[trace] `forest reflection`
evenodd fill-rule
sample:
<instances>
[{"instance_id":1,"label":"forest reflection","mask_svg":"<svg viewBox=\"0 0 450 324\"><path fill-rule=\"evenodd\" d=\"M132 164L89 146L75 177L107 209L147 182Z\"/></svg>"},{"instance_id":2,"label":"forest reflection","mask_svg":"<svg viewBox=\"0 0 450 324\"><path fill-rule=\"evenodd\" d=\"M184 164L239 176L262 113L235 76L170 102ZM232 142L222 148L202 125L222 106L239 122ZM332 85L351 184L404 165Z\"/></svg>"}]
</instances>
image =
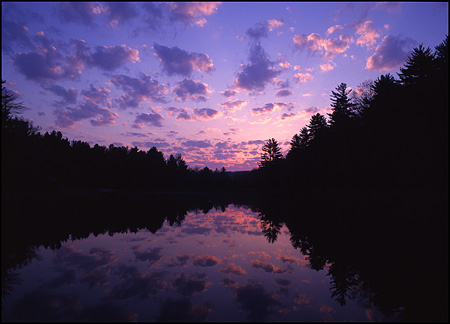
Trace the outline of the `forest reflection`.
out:
<instances>
[{"instance_id":1,"label":"forest reflection","mask_svg":"<svg viewBox=\"0 0 450 324\"><path fill-rule=\"evenodd\" d=\"M306 193L301 197L248 195L175 194L127 192L109 192L94 191L81 193L64 193L36 196L6 197L3 202L2 243L2 296L10 295L21 282L14 272L38 257L37 250L42 246L65 253L61 244L102 234L133 233L145 229L154 234L161 230L166 222L171 226L181 226L190 212L207 213L214 209L224 211L231 205L249 208L259 216L260 228L268 243L276 242L284 225L288 228L291 244L305 256L311 269L328 271L331 283L330 294L335 301L344 306L349 300L356 301L362 308L379 310L384 316L404 321L448 321L448 230L447 211L439 208L446 198L430 192L428 197L422 197L406 192L401 194L385 192L381 195L372 192ZM205 281L199 274L182 274L177 277L174 283L185 297L195 291L204 289ZM248 296L266 296L263 287L258 285L240 286L229 279L222 284L233 290L245 309ZM189 299L168 300L158 319L182 320L169 311L174 307L192 309ZM215 263L213 259L195 259L188 254L178 256L172 262L179 265L188 260L202 264ZM148 261L159 251L135 249L134 254ZM249 320L264 320L265 309L250 314ZM159 289L158 272L152 274L153 285L147 289ZM133 268L120 269L124 276L133 276ZM224 271L244 271L230 263ZM267 267L262 261L254 260L252 267ZM186 230L201 231L201 225ZM205 304L202 309L208 314L209 305ZM119 291L110 293L120 299ZM289 284L279 279L277 285ZM108 251L99 251L104 258ZM206 320L205 316L191 320Z\"/></svg>"}]
</instances>

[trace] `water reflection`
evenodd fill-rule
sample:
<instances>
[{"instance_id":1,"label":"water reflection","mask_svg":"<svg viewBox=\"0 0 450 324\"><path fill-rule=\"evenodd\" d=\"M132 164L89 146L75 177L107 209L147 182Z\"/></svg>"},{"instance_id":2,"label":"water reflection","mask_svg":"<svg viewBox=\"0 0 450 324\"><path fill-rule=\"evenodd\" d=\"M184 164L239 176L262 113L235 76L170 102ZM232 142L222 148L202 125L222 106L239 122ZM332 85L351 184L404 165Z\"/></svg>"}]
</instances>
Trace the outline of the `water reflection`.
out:
<instances>
[{"instance_id":1,"label":"water reflection","mask_svg":"<svg viewBox=\"0 0 450 324\"><path fill-rule=\"evenodd\" d=\"M2 281L3 305L2 320L7 321L332 321L382 321L400 319L408 320L443 319L447 313L448 290L443 289L447 272L440 244L443 236L436 232L434 241L424 227L420 229L403 222L405 218L386 218L369 224L360 215L367 215L371 219L382 210L392 217L385 204L377 207L356 203L322 205L318 212L317 201L309 199L298 210L298 204L269 204L267 199L250 201L227 197L176 196L172 195L100 194L83 195L73 204L73 195L56 199L30 198L25 206L11 198L3 209L12 217L3 225ZM418 234L428 242L428 256L437 259L424 263L420 258L423 247L417 240ZM440 263L441 269L430 267L434 262ZM407 231L399 237L399 231ZM426 295L427 300L417 298Z\"/></svg>"}]
</instances>

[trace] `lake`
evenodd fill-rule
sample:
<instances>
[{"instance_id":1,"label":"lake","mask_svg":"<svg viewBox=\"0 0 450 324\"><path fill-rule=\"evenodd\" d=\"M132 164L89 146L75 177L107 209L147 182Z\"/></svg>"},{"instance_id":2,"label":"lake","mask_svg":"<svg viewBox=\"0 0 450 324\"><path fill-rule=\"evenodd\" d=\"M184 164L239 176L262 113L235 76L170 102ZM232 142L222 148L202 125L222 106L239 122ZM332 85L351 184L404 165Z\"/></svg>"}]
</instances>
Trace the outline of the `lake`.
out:
<instances>
[{"instance_id":1,"label":"lake","mask_svg":"<svg viewBox=\"0 0 450 324\"><path fill-rule=\"evenodd\" d=\"M311 208L317 209L314 204L305 202L304 211L293 217L297 210L287 203L261 202L234 202L207 197L167 195L155 197L103 193L78 197L74 203L72 195L50 199L31 199L28 204L9 203L6 210L13 219L7 224L17 233L9 235L2 225L8 247L4 248L2 321L267 321L400 321L419 315L410 312L413 301L404 296L417 297L413 291L428 293L420 283L408 286L414 280L428 280L427 284L435 284L424 267L410 268L420 262L410 260L410 256L426 259L417 245L408 246L408 254L401 250L415 232L407 234L398 245L389 241L401 222L393 222L385 233L361 235L361 226L367 226L366 222L355 222L355 207L360 215L362 205L344 204L333 210L325 208L329 218L331 211L344 210L324 224L322 211L311 217ZM439 299L442 293L435 286L436 296L422 296L436 301L431 304L439 314ZM372 224L375 233L385 226ZM424 300L420 305L429 307ZM440 271L433 271L440 278Z\"/></svg>"}]
</instances>

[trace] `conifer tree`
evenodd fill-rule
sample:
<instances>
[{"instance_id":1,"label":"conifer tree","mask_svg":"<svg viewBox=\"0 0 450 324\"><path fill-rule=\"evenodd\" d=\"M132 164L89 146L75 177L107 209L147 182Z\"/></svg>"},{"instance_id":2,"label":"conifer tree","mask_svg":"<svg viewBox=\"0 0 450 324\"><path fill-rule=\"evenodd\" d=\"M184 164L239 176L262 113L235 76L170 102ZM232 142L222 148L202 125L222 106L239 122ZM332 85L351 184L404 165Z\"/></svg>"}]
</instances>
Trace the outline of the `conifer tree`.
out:
<instances>
[{"instance_id":1,"label":"conifer tree","mask_svg":"<svg viewBox=\"0 0 450 324\"><path fill-rule=\"evenodd\" d=\"M399 68L401 72L397 74L399 75L400 81L403 85L410 85L419 83L423 83L430 75L434 69L435 61L435 55L430 48L425 48L420 44L418 48L414 48L412 53L407 59L403 67Z\"/></svg>"},{"instance_id":2,"label":"conifer tree","mask_svg":"<svg viewBox=\"0 0 450 324\"><path fill-rule=\"evenodd\" d=\"M353 105L349 96L352 90L347 90L347 85L344 83L342 83L336 87L336 91L332 91L331 100L332 101L331 106L333 111L331 114L327 114L330 116L330 122L331 126L335 126L337 124L346 124L353 116L353 110L352 112Z\"/></svg>"},{"instance_id":3,"label":"conifer tree","mask_svg":"<svg viewBox=\"0 0 450 324\"><path fill-rule=\"evenodd\" d=\"M310 122L307 127L308 127L309 131L309 136L308 143L312 140L313 140L321 136L324 132L324 130L328 128L328 124L326 119L325 116L320 114L321 113L317 113L311 117Z\"/></svg>"},{"instance_id":4,"label":"conifer tree","mask_svg":"<svg viewBox=\"0 0 450 324\"><path fill-rule=\"evenodd\" d=\"M277 141L273 138L268 140L268 141L264 146L262 150L263 150L263 154L261 156L260 167L264 167L274 163L282 159L282 155L281 150Z\"/></svg>"}]
</instances>

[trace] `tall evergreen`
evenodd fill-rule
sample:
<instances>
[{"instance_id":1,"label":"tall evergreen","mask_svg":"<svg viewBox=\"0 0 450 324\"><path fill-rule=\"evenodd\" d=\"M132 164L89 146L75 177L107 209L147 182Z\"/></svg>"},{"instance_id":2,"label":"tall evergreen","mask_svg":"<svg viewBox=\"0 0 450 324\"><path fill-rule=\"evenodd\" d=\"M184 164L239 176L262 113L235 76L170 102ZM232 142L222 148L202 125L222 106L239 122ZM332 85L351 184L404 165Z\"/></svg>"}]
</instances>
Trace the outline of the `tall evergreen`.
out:
<instances>
[{"instance_id":1,"label":"tall evergreen","mask_svg":"<svg viewBox=\"0 0 450 324\"><path fill-rule=\"evenodd\" d=\"M353 117L353 110L352 112L353 104L349 95L352 90L347 90L347 86L346 83L340 83L335 89L336 91L332 90L331 101L331 105L333 112L329 114L330 118L330 122L331 126L335 126L341 124L346 125L349 119Z\"/></svg>"},{"instance_id":2,"label":"tall evergreen","mask_svg":"<svg viewBox=\"0 0 450 324\"><path fill-rule=\"evenodd\" d=\"M435 69L435 55L429 47L425 48L420 44L418 48L414 48L412 52L405 62L404 67L400 67L400 72L398 75L402 84L405 85L423 84L430 75Z\"/></svg>"},{"instance_id":3,"label":"tall evergreen","mask_svg":"<svg viewBox=\"0 0 450 324\"><path fill-rule=\"evenodd\" d=\"M309 130L309 136L308 143L311 141L321 137L325 132L328 127L328 123L324 115L323 115L319 113L314 114L316 115L311 116L309 124L307 126Z\"/></svg>"},{"instance_id":4,"label":"tall evergreen","mask_svg":"<svg viewBox=\"0 0 450 324\"><path fill-rule=\"evenodd\" d=\"M268 141L264 146L262 150L263 150L261 157L260 165L261 167L265 167L273 164L282 159L282 155L281 150L277 141L273 138L272 138L268 140Z\"/></svg>"}]
</instances>

